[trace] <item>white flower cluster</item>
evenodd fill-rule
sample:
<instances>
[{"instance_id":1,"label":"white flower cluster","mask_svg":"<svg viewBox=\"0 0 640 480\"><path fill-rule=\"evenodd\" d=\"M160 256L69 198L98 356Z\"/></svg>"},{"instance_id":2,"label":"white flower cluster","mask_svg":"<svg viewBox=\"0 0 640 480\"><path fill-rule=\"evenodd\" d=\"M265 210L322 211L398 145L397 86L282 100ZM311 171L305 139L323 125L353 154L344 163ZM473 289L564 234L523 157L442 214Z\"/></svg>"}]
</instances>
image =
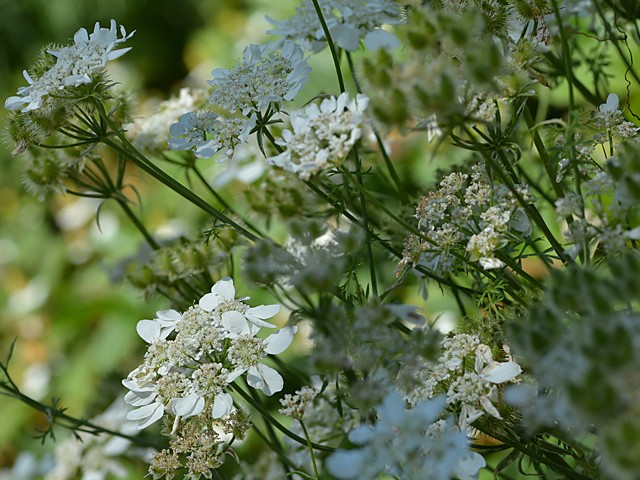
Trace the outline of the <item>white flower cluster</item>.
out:
<instances>
[{"instance_id":1,"label":"white flower cluster","mask_svg":"<svg viewBox=\"0 0 640 480\"><path fill-rule=\"evenodd\" d=\"M292 100L297 94L307 81L311 68L307 63L301 48L295 42L286 42L276 50L273 45L250 45L244 51L243 58L232 70L216 69L212 71L213 79L207 82L214 88L211 97L211 102L233 113L237 111L248 117L262 112L272 104Z\"/></svg>"},{"instance_id":2,"label":"white flower cluster","mask_svg":"<svg viewBox=\"0 0 640 480\"><path fill-rule=\"evenodd\" d=\"M232 156L236 146L247 141L251 131L255 124L255 119L248 120L234 117L222 116L209 111L200 111L198 112L188 112L182 115L177 123L171 125L169 132L171 136L168 142L171 149L178 150L192 150L197 158L210 158L221 150L227 158Z\"/></svg>"},{"instance_id":3,"label":"white flower cluster","mask_svg":"<svg viewBox=\"0 0 640 480\"><path fill-rule=\"evenodd\" d=\"M182 88L177 96L159 104L154 114L147 117L136 118L133 122L122 126L133 145L140 150L152 152L160 152L166 150L169 139L169 131L171 126L178 121L183 114L198 109L203 106L206 101L206 92L201 90Z\"/></svg>"},{"instance_id":4,"label":"white flower cluster","mask_svg":"<svg viewBox=\"0 0 640 480\"><path fill-rule=\"evenodd\" d=\"M297 419L301 419L304 414L306 406L315 399L318 393L316 389L306 386L304 386L293 394L286 394L280 401L282 408L278 411L283 415Z\"/></svg>"},{"instance_id":5,"label":"white flower cluster","mask_svg":"<svg viewBox=\"0 0 640 480\"><path fill-rule=\"evenodd\" d=\"M444 405L442 399L425 400L408 410L401 395L395 392L386 396L378 409L378 419L374 426L363 425L351 431L348 438L351 442L362 447L353 450L339 451L330 456L327 462L327 467L330 473L339 479L377 479L382 472L406 480L420 480L428 478L435 480L448 480L454 476L465 480L477 477L478 470L485 466L484 458L478 454L470 451L466 435L455 426L445 420L439 419Z\"/></svg>"},{"instance_id":6,"label":"white flower cluster","mask_svg":"<svg viewBox=\"0 0 640 480\"><path fill-rule=\"evenodd\" d=\"M176 150L192 150L198 158L210 158L222 151L226 160L232 158L236 147L247 142L259 119L267 121L279 109L279 102L292 100L307 81L311 68L307 63L302 50L296 43L286 41L280 45L250 45L244 51L243 57L233 69L215 69L212 73L213 79L208 82L213 88L209 101L219 110L223 110L221 114L203 110L186 113L180 117L179 121L171 126L169 144L170 148Z\"/></svg>"},{"instance_id":7,"label":"white flower cluster","mask_svg":"<svg viewBox=\"0 0 640 480\"><path fill-rule=\"evenodd\" d=\"M406 243L402 261L400 262L398 272L407 265L423 265L435 271L450 273L465 255L470 261L477 261L485 270L501 268L505 265L494 253L513 239L519 242L522 236L529 236L532 227L514 195L503 185L489 179L487 173L482 165L478 164L473 167L470 184L468 174L453 173L444 178L440 184L439 189L422 198L416 210L419 228L430 241L414 236L409 237ZM525 186L519 186L519 192L525 200L529 200L529 193ZM465 246L463 251L456 251L461 245Z\"/></svg>"},{"instance_id":8,"label":"white flower cluster","mask_svg":"<svg viewBox=\"0 0 640 480\"><path fill-rule=\"evenodd\" d=\"M423 385L407 393L407 398L412 404L444 394L449 408L458 413L458 425L463 432L468 426L486 413L498 419L503 419L493 403L499 401L498 386L514 381L523 369L510 357L508 346L504 348L506 353L507 361L503 362L496 361L489 346L482 344L476 335L458 334L443 341L443 352L437 364L424 370Z\"/></svg>"},{"instance_id":9,"label":"white flower cluster","mask_svg":"<svg viewBox=\"0 0 640 480\"><path fill-rule=\"evenodd\" d=\"M368 105L368 96L359 93L355 99L351 99L346 92L339 96L324 99L319 106L315 104L311 104L304 108L291 114L291 124L293 131L287 130L282 131L283 138L276 142L286 149L279 155L266 159L272 164L297 174L304 180L308 180L312 175L332 165L336 166L341 163L362 135L365 124L363 114Z\"/></svg>"},{"instance_id":10,"label":"white flower cluster","mask_svg":"<svg viewBox=\"0 0 640 480\"><path fill-rule=\"evenodd\" d=\"M37 78L32 78L26 70L22 73L30 86L18 88L18 95L10 97L5 101L5 108L25 112L32 111L42 107L45 97L52 95L59 95L68 87L75 87L92 82L96 74L103 71L108 61L116 59L128 52L130 48L115 49L118 45L130 39L136 31L127 34L124 27L120 26L120 38L115 20L111 20L110 28L101 28L98 22L95 25L93 33L89 34L83 27L74 34L74 44L64 47L59 50L48 50L48 53L56 57L56 63L49 69Z\"/></svg>"},{"instance_id":11,"label":"white flower cluster","mask_svg":"<svg viewBox=\"0 0 640 480\"><path fill-rule=\"evenodd\" d=\"M280 305L263 305L250 308L246 303L247 298L235 299L235 290L232 279L224 278L215 284L209 293L202 297L198 304L181 313L174 310L159 311L154 320L141 320L136 327L139 334L149 345L143 364L133 370L122 383L130 390L125 397L125 401L136 408L126 418L140 422L138 428L143 429L164 417L166 425L173 425L171 431L179 440L172 443L171 450L163 453L152 466L153 475L179 463L179 453L187 453L200 459L194 469L215 468L226 448L221 435L213 435L210 428L212 422L217 424L224 434L238 429L234 417L240 414L234 410L232 395L228 392L231 383L245 373L247 384L269 396L283 389L283 379L277 371L261 362L267 355L282 353L290 344L298 327L285 327L263 339L255 335L263 328L277 328L264 320L275 315L279 311ZM208 452L214 456L207 461L194 436L206 436Z\"/></svg>"},{"instance_id":12,"label":"white flower cluster","mask_svg":"<svg viewBox=\"0 0 640 480\"><path fill-rule=\"evenodd\" d=\"M614 93L608 95L606 103L600 105L598 111L595 116L595 126L603 129L615 135L625 138L635 137L640 132L640 128L636 127L632 122L626 122L619 106L619 97ZM609 139L602 137L600 143L604 143Z\"/></svg>"},{"instance_id":13,"label":"white flower cluster","mask_svg":"<svg viewBox=\"0 0 640 480\"><path fill-rule=\"evenodd\" d=\"M393 0L320 0L319 4L331 36L338 46L348 51L356 51L363 39L367 48L374 50L380 48L394 48L401 43L394 34L381 28L385 24L389 25L401 23L402 19L400 7ZM303 0L297 8L293 17L283 21L279 21L266 17L276 28L268 31L269 34L280 35L285 39L301 42L307 50L319 51L327 44L324 32L320 25L315 8L311 0Z\"/></svg>"}]
</instances>

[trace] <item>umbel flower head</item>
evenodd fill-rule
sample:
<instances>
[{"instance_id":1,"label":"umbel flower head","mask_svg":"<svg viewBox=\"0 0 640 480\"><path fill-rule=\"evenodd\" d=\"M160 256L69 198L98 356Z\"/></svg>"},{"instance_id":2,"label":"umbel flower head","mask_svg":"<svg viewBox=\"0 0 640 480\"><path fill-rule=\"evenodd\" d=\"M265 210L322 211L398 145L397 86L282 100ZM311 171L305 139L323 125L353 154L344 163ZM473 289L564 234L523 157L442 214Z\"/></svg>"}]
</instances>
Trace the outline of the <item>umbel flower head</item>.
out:
<instances>
[{"instance_id":1,"label":"umbel flower head","mask_svg":"<svg viewBox=\"0 0 640 480\"><path fill-rule=\"evenodd\" d=\"M250 45L244 51L242 60L231 70L221 69L216 69L212 71L213 79L208 82L214 89L210 99L212 103L222 107L232 113L239 111L244 115L249 117L256 113L264 111L270 104L292 100L307 81L311 68L307 63L302 50L296 43L285 41L279 49L274 45Z\"/></svg>"},{"instance_id":2,"label":"umbel flower head","mask_svg":"<svg viewBox=\"0 0 640 480\"><path fill-rule=\"evenodd\" d=\"M302 179L307 180L312 175L332 165L339 165L362 135L364 124L364 111L368 105L368 96L359 93L355 99L350 99L348 94L344 92L338 97L331 97L323 100L320 106L313 104L291 114L291 125L294 131L284 130L282 134L284 138L276 143L286 148L281 154L268 159L269 162L299 175Z\"/></svg>"},{"instance_id":3,"label":"umbel flower head","mask_svg":"<svg viewBox=\"0 0 640 480\"><path fill-rule=\"evenodd\" d=\"M400 43L398 38L392 33L379 27L385 24L389 25L401 23L402 16L400 7L392 0L319 0L319 5L328 28L334 41L342 48L349 51L357 51L363 39L366 47L371 50L382 48L396 48ZM320 24L312 0L303 0L296 9L296 13L289 19L280 21L267 17L268 21L276 27L266 33L281 36L285 39L301 42L305 49L317 52L326 46L326 37Z\"/></svg>"},{"instance_id":4,"label":"umbel flower head","mask_svg":"<svg viewBox=\"0 0 640 480\"><path fill-rule=\"evenodd\" d=\"M247 373L247 383L269 396L283 389L283 380L279 372L259 362L268 355L280 353L290 346L297 327L284 327L265 339L256 337L261 328L277 328L264 320L276 315L280 305L265 305L250 307L244 302L249 298L235 299L235 290L232 279L225 278L217 282L198 304L181 313L174 310L158 311L154 320L141 320L137 326L138 333L149 345L143 364L132 371L123 383L130 391L125 397L126 402L136 407L127 418L140 421L139 428L145 428L169 413L176 419L194 417L207 409L214 419L223 418L232 413L233 399L224 389L242 374Z\"/></svg>"},{"instance_id":5,"label":"umbel flower head","mask_svg":"<svg viewBox=\"0 0 640 480\"><path fill-rule=\"evenodd\" d=\"M56 59L55 64L38 77L34 78L25 70L23 74L29 86L18 88L17 95L9 97L5 102L5 108L15 111L29 112L41 108L47 96L54 95L61 95L65 89L91 83L97 74L101 73L109 61L118 58L130 50L130 47L117 49L118 45L130 39L136 31L128 34L123 26L119 27L120 37L115 20L111 20L110 28L103 28L96 22L93 33L89 34L83 27L74 34L74 43L57 50L46 51Z\"/></svg>"}]
</instances>

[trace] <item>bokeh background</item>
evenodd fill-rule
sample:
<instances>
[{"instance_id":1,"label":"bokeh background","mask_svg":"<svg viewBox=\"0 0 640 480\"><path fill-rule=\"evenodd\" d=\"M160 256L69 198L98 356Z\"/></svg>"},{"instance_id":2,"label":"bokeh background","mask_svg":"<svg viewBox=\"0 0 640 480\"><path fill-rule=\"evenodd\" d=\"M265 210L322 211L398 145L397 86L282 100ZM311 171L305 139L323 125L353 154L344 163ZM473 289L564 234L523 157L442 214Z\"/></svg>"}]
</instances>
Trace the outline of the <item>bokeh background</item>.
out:
<instances>
[{"instance_id":1,"label":"bokeh background","mask_svg":"<svg viewBox=\"0 0 640 480\"><path fill-rule=\"evenodd\" d=\"M0 145L0 358L4 357L11 342L17 340L9 371L25 393L46 403L51 397L59 397L72 416L90 418L105 409L122 391L120 380L139 363L144 346L134 331L136 322L169 305L163 298L147 298L124 282L113 282L124 260L138 253L141 239L114 205L106 204L101 210L99 228L95 220L97 202L61 195L42 202L26 193L21 185L21 158L9 155L13 147L6 139ZM297 0L0 0L0 97L3 101L25 83L21 73L47 44L66 44L81 26L91 31L96 20L106 27L112 18L137 34L130 40L131 52L109 66L111 76L147 110L184 86L205 87L213 67L231 68L248 43L263 43L270 25L263 16L283 19L293 12ZM49 440L43 445L33 437L47 424L42 415L13 399L0 396L0 480L26 480L13 466L27 451L41 459L52 453L56 445ZM169 226L187 229L204 221L179 198L141 176L135 180L145 200L141 215L151 231L157 232ZM310 60L315 72L300 98L307 99L335 83L327 51ZM561 84L555 91L541 90L540 100L545 109L566 109L566 93ZM409 141L394 145L395 154L418 158L422 144ZM433 291L427 313L434 315L446 310L450 301ZM623 69L617 67L619 74L611 77L611 91L624 95ZM131 461L129 479L143 479L147 466ZM436 166L422 161L418 176L427 179ZM6 130L6 115L0 113L0 130ZM58 438L64 438L66 433L58 428ZM636 108L640 99L631 99Z\"/></svg>"}]
</instances>

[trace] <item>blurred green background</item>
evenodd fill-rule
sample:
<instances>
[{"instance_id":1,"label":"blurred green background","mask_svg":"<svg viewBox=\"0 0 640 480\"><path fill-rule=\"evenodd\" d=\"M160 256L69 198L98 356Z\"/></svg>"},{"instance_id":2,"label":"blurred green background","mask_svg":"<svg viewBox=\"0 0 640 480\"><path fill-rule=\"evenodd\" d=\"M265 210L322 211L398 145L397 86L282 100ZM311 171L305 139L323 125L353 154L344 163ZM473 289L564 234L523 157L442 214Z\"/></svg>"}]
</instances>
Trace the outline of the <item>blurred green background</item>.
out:
<instances>
[{"instance_id":1,"label":"blurred green background","mask_svg":"<svg viewBox=\"0 0 640 480\"><path fill-rule=\"evenodd\" d=\"M121 260L136 254L142 239L114 205L107 204L101 214L101 230L95 225L96 202L60 195L43 203L25 193L20 182L21 158L9 155L13 147L8 140L0 145L0 359L4 356L12 340L18 338L10 372L26 393L45 402L52 397L60 397L69 414L78 417L93 417L124 392L119 381L141 361L144 345L135 334L136 321L152 316L156 310L169 307L160 297L147 301L127 284L110 281ZM297 0L106 0L0 0L0 96L3 100L25 84L21 71L32 64L40 50L49 43L66 44L81 26L91 31L96 20L106 27L112 18L136 34L128 43L132 50L110 66L110 75L141 102L152 97L164 99L186 85L205 88L212 68L232 66L248 43L264 43L269 25L264 16L283 19L292 13ZM31 451L41 457L56 446L50 441L43 446L32 437L46 424L42 415L12 399L0 396L0 480L25 480L9 473L20 452ZM147 178L141 177L137 185L145 198L143 218L151 231L176 222L188 227L197 221L195 212L178 197L155 185ZM301 98L308 101L310 95L336 87L327 51L310 60L315 70ZM563 110L566 106L566 92L561 86L552 92L542 89L541 103ZM623 99L625 88L623 74L613 77L611 91L617 91ZM141 479L147 471L145 465L131 463L130 479ZM428 177L435 165L422 162L420 176ZM6 130L6 114L0 114L0 129ZM423 156L409 151L407 156Z\"/></svg>"},{"instance_id":2,"label":"blurred green background","mask_svg":"<svg viewBox=\"0 0 640 480\"><path fill-rule=\"evenodd\" d=\"M21 159L11 157L12 144L5 136L0 149L0 355L3 359L12 340L18 338L9 370L24 392L47 403L51 397L59 397L71 416L91 417L107 407L123 391L119 381L141 361L143 346L135 332L136 322L169 305L160 298L148 302L127 284L111 282L110 277L120 261L136 253L141 239L114 205L107 204L101 214L100 230L95 221L96 202L60 195L43 203L25 193L20 183ZM283 19L292 13L296 1L188 0L0 0L0 95L3 101L25 83L21 72L33 63L39 51L49 43L67 44L81 26L91 31L96 20L107 27L111 18L137 34L127 43L133 50L109 67L111 76L142 101L150 97L166 98L185 84L205 88L212 67L231 67L249 42L264 42L269 25L264 14ZM43 416L15 400L0 396L0 478L24 480L10 470L20 452L30 450L40 457L53 450L55 443L47 441L43 447L34 437L46 424ZM188 226L190 219L184 217L184 202L141 178L144 200L143 217L152 230L177 220ZM133 464L130 478L143 478L147 467ZM0 126L5 133L7 115L1 114ZM57 428L58 437L65 438L66 432Z\"/></svg>"}]
</instances>

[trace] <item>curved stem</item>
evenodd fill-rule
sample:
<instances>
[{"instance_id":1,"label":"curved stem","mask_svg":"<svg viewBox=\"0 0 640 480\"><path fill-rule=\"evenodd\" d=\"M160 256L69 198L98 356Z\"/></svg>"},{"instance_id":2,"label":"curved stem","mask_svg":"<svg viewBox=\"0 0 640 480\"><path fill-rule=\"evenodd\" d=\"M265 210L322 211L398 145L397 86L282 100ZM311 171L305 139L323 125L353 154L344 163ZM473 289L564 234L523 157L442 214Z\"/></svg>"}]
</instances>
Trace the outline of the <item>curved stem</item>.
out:
<instances>
[{"instance_id":1,"label":"curved stem","mask_svg":"<svg viewBox=\"0 0 640 480\"><path fill-rule=\"evenodd\" d=\"M228 204L220 194L218 194L204 177L199 169L194 165L190 168L196 175L196 176L207 190L211 193L222 206L224 208L228 211L232 213L242 220L248 227L261 237L266 236L256 227L245 218L240 215Z\"/></svg>"},{"instance_id":2,"label":"curved stem","mask_svg":"<svg viewBox=\"0 0 640 480\"><path fill-rule=\"evenodd\" d=\"M115 199L123 210L127 216L140 232L143 236L149 245L153 250L158 250L160 246L151 235L148 231L144 225L133 212L128 205L126 200L119 197L116 197Z\"/></svg>"},{"instance_id":3,"label":"curved stem","mask_svg":"<svg viewBox=\"0 0 640 480\"><path fill-rule=\"evenodd\" d=\"M291 432L273 417L263 406L252 399L251 396L240 387L234 383L230 385L235 392L236 392L248 403L259 412L261 416L288 437L303 445L307 445L307 441L303 438ZM314 443L311 443L312 448L323 451L332 452L337 450L334 448Z\"/></svg>"},{"instance_id":4,"label":"curved stem","mask_svg":"<svg viewBox=\"0 0 640 480\"><path fill-rule=\"evenodd\" d=\"M315 455L312 447L312 443L308 431L301 418L298 420L301 427L303 431L305 439L307 440L307 445L309 450L313 468L316 479L320 479L319 471L318 470Z\"/></svg>"},{"instance_id":5,"label":"curved stem","mask_svg":"<svg viewBox=\"0 0 640 480\"><path fill-rule=\"evenodd\" d=\"M336 71L337 76L340 90L341 93L346 91L338 54L330 32L319 4L317 0L312 0L315 9L323 30L329 46Z\"/></svg>"},{"instance_id":6,"label":"curved stem","mask_svg":"<svg viewBox=\"0 0 640 480\"><path fill-rule=\"evenodd\" d=\"M193 204L222 222L228 225L249 240L255 242L259 238L241 226L213 207L193 192L177 181L172 177L156 166L131 145L123 134L113 122L104 108L104 106L100 101L96 101L95 104L100 115L112 130L115 134L120 142L119 144L107 136L101 138L100 141L114 149L124 157L130 160L140 168L162 183L170 188Z\"/></svg>"}]
</instances>

